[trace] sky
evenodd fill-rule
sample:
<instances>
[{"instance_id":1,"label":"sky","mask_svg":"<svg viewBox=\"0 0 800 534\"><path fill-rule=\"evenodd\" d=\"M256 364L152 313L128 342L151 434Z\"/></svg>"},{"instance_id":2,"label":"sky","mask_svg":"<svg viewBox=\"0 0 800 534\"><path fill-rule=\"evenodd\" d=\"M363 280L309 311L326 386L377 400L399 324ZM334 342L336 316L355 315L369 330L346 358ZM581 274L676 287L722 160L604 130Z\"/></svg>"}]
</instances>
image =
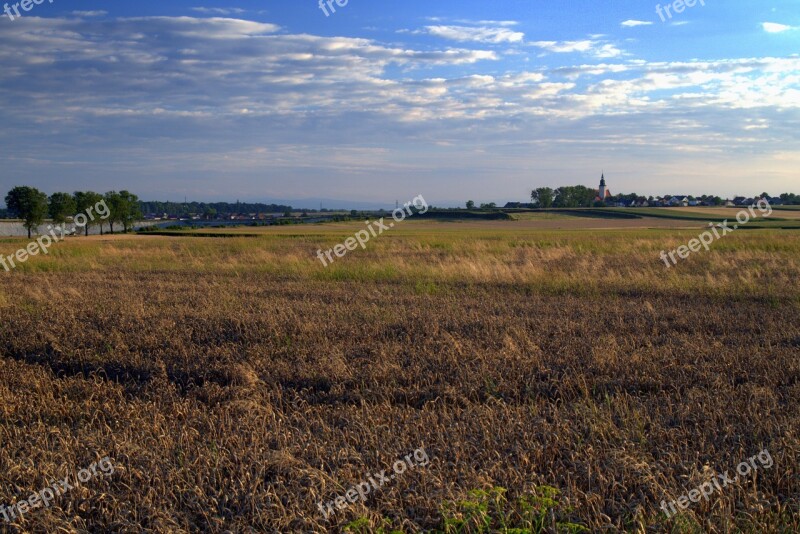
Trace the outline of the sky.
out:
<instances>
[{"instance_id":1,"label":"sky","mask_svg":"<svg viewBox=\"0 0 800 534\"><path fill-rule=\"evenodd\" d=\"M581 184L596 187L603 171L612 193L747 195L800 191L800 0L696 0L692 7L633 0L405 0L401 2L349 0L320 7L318 0L143 1L129 2L45 0L16 16L12 1L0 27L0 191L27 184L47 192L128 189L146 200L253 201L333 199L381 205L407 202L421 193L431 205L444 206L475 202L527 201L533 187Z\"/></svg>"}]
</instances>

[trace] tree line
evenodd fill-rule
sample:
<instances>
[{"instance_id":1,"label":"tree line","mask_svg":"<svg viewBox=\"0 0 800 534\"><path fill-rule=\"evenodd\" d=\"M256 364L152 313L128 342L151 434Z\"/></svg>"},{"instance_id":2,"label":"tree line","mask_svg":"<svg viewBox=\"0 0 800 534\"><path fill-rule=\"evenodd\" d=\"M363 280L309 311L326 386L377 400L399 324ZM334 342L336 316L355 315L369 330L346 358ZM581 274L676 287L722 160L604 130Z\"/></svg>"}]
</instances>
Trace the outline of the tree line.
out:
<instances>
[{"instance_id":1,"label":"tree line","mask_svg":"<svg viewBox=\"0 0 800 534\"><path fill-rule=\"evenodd\" d=\"M214 219L218 214L261 213L282 213L291 212L293 208L287 205L237 202L236 203L222 202L209 203L201 202L190 202L186 203L172 202L147 201L140 203L140 208L143 213L160 215L165 214L176 216L193 214L205 216L203 218Z\"/></svg>"},{"instance_id":2,"label":"tree line","mask_svg":"<svg viewBox=\"0 0 800 534\"><path fill-rule=\"evenodd\" d=\"M624 201L632 201L653 203L655 200L653 196L646 197L633 193L612 195L605 201L597 200L598 190L579 185L577 186L567 186L556 188L542 187L535 189L531 192L531 201L534 206L540 208L571 208L601 206L605 206L607 202L614 203ZM697 200L713 206L721 206L725 205L725 200L718 196L708 195L703 195L698 197L690 196L686 197L691 201ZM800 205L800 196L792 193L783 193L778 197L786 204ZM757 197L762 198L772 198L768 193L764 192Z\"/></svg>"},{"instance_id":3,"label":"tree line","mask_svg":"<svg viewBox=\"0 0 800 534\"><path fill-rule=\"evenodd\" d=\"M129 232L135 222L142 217L139 198L126 190L108 192L103 195L90 191L70 193L56 192L49 196L35 188L27 186L16 186L5 197L7 215L21 219L30 239L32 234L48 217L55 224L63 227L69 220L81 215L92 215L91 210L99 204L105 204L109 217L103 218L87 217L88 221L85 227L85 235L89 236L89 226L98 225L102 235L104 222L108 222L111 233L114 233L114 223L122 224L124 232Z\"/></svg>"}]
</instances>

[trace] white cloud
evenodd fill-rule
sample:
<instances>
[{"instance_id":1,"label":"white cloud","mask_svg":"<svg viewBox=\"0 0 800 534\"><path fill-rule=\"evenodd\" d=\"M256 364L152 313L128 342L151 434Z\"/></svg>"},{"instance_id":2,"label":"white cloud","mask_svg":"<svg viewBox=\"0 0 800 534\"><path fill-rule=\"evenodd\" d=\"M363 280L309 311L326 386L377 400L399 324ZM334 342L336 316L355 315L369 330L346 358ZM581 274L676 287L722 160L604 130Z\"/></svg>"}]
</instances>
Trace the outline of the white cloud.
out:
<instances>
[{"instance_id":1,"label":"white cloud","mask_svg":"<svg viewBox=\"0 0 800 534\"><path fill-rule=\"evenodd\" d=\"M228 15L238 15L247 12L243 9L239 8L220 8L198 7L193 7L192 9L193 11L205 14Z\"/></svg>"},{"instance_id":2,"label":"white cloud","mask_svg":"<svg viewBox=\"0 0 800 534\"><path fill-rule=\"evenodd\" d=\"M460 24L464 24L482 26L496 26L511 27L519 25L519 21L505 20L500 21L494 20L483 20L473 21L462 19L456 20L456 22Z\"/></svg>"},{"instance_id":3,"label":"white cloud","mask_svg":"<svg viewBox=\"0 0 800 534\"><path fill-rule=\"evenodd\" d=\"M654 23L651 21L646 21L634 20L630 20L622 21L621 26L626 27L632 27L652 25Z\"/></svg>"},{"instance_id":4,"label":"white cloud","mask_svg":"<svg viewBox=\"0 0 800 534\"><path fill-rule=\"evenodd\" d=\"M103 10L96 10L92 11L73 11L70 13L77 16L86 17L100 17L104 16L108 14L108 12Z\"/></svg>"},{"instance_id":5,"label":"white cloud","mask_svg":"<svg viewBox=\"0 0 800 534\"><path fill-rule=\"evenodd\" d=\"M763 30L769 33L780 33L792 30L798 29L798 28L782 24L769 22L763 22L762 25Z\"/></svg>"},{"instance_id":6,"label":"white cloud","mask_svg":"<svg viewBox=\"0 0 800 534\"><path fill-rule=\"evenodd\" d=\"M553 53L584 53L599 58L612 58L621 56L623 53L614 45L606 42L590 39L575 41L537 41L530 44Z\"/></svg>"},{"instance_id":7,"label":"white cloud","mask_svg":"<svg viewBox=\"0 0 800 534\"><path fill-rule=\"evenodd\" d=\"M426 26L424 30L414 33L425 33L446 39L462 42L473 42L494 44L505 43L519 43L523 41L525 36L524 33L510 30L505 27L496 27L482 26L478 27L460 26L434 25L436 26Z\"/></svg>"}]
</instances>

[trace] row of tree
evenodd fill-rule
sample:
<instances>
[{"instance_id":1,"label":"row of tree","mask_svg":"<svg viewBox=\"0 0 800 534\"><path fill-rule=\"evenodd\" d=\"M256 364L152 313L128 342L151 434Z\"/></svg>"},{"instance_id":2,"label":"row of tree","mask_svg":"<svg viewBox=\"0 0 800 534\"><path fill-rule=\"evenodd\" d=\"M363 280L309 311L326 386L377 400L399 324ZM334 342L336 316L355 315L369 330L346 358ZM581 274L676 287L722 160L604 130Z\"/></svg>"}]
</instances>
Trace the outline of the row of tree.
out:
<instances>
[{"instance_id":1,"label":"row of tree","mask_svg":"<svg viewBox=\"0 0 800 534\"><path fill-rule=\"evenodd\" d=\"M601 206L607 203L615 203L623 201L633 201L642 202L646 201L652 204L657 200L652 196L646 197L634 193L613 195L607 198L605 202L597 200L598 191L584 186L565 186L554 189L547 187L541 187L531 191L531 201L535 207L544 208L568 208ZM697 200L712 206L724 206L726 201L719 196L709 195L703 195L696 197L691 195L687 197L689 201ZM786 204L800 204L800 196L792 193L782 193L779 198ZM773 198L767 192L763 192L755 198Z\"/></svg>"},{"instance_id":2,"label":"row of tree","mask_svg":"<svg viewBox=\"0 0 800 534\"><path fill-rule=\"evenodd\" d=\"M108 192L103 195L91 191L70 193L57 192L49 196L35 188L26 186L13 187L5 197L8 215L24 220L23 225L27 230L29 238L48 217L57 225L65 225L67 221L81 215L86 217L85 233L88 237L89 226L99 225L101 234L103 233L103 223L108 222L112 234L117 223L122 225L125 232L132 228L134 222L142 217L138 196L124 190L119 192L114 191ZM105 207L102 213L98 213L96 207L104 203ZM108 217L103 217L107 207Z\"/></svg>"},{"instance_id":3,"label":"row of tree","mask_svg":"<svg viewBox=\"0 0 800 534\"><path fill-rule=\"evenodd\" d=\"M496 203L493 202L489 203L480 203L479 209L483 210L490 209L496 209L497 207ZM466 204L467 209L471 210L476 208L475 201L469 200Z\"/></svg>"},{"instance_id":4,"label":"row of tree","mask_svg":"<svg viewBox=\"0 0 800 534\"><path fill-rule=\"evenodd\" d=\"M536 207L547 208L556 207L560 208L591 207L594 203L597 196L597 191L582 185L576 186L565 186L554 189L547 187L538 188L532 191L531 200Z\"/></svg>"},{"instance_id":5,"label":"row of tree","mask_svg":"<svg viewBox=\"0 0 800 534\"><path fill-rule=\"evenodd\" d=\"M785 204L794 205L800 205L800 195L792 193L782 193L779 197Z\"/></svg>"},{"instance_id":6,"label":"row of tree","mask_svg":"<svg viewBox=\"0 0 800 534\"><path fill-rule=\"evenodd\" d=\"M182 216L192 214L201 215L207 219L214 219L218 214L261 213L284 213L292 211L292 207L288 205L238 202L234 203L222 202L211 203L197 202L180 203L176 202L166 202L149 201L140 203L140 208L144 214L149 214Z\"/></svg>"}]
</instances>

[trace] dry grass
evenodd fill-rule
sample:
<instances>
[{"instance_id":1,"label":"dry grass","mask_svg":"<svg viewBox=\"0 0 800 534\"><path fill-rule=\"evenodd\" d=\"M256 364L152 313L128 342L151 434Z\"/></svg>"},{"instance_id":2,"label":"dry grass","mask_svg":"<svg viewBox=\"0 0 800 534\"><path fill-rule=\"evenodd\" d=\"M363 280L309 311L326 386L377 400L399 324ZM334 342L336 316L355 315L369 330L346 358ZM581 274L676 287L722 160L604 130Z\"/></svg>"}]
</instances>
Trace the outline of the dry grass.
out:
<instances>
[{"instance_id":1,"label":"dry grass","mask_svg":"<svg viewBox=\"0 0 800 534\"><path fill-rule=\"evenodd\" d=\"M372 532L381 524L406 532L443 528L442 504L467 499L471 489L507 488L511 500L549 485L561 490L562 505L546 520L545 531L555 531L555 520L581 524L593 531L701 531L790 532L800 530L800 412L800 290L800 235L787 232L751 231L733 234L667 272L657 253L684 243L698 231L549 232L495 222L460 232L463 225L430 223L400 227L326 269L313 257L318 248L333 245L356 227L278 229L262 238L225 239L132 237L75 239L3 276L0 288L0 504L45 488L56 477L107 455L115 460L116 475L92 481L7 529L32 532L338 532L354 519L366 518ZM740 486L728 488L670 521L661 516L657 504L688 492L713 472L727 471L766 447L776 464ZM432 460L326 522L316 507L421 446ZM6 254L25 242L11 239L0 246Z\"/></svg>"},{"instance_id":2,"label":"dry grass","mask_svg":"<svg viewBox=\"0 0 800 534\"><path fill-rule=\"evenodd\" d=\"M669 208L670 211L683 214L701 215L711 217L721 217L730 218L731 220L735 219L736 215L742 211L748 211L743 207L680 207L676 208ZM796 206L791 206L781 207L775 206L771 217L792 220L800 219L800 207ZM758 214L758 218L762 217L761 212L757 209L754 211Z\"/></svg>"}]
</instances>

